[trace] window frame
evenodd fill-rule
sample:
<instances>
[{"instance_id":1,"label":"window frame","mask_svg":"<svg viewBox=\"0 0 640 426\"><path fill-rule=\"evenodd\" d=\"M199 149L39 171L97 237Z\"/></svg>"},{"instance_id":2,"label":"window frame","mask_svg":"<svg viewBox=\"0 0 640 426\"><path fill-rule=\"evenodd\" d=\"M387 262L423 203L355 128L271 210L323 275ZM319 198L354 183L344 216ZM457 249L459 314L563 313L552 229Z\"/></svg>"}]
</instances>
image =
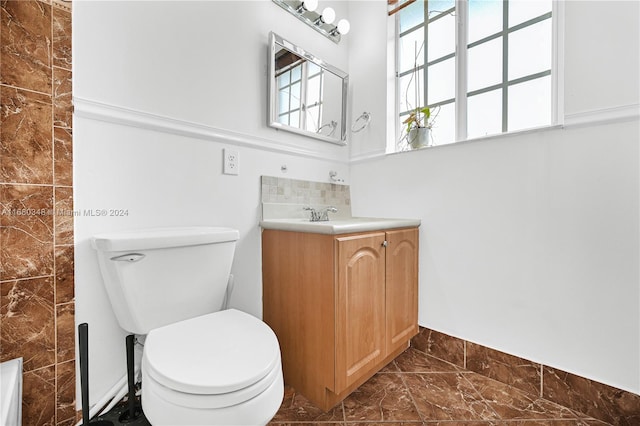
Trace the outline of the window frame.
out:
<instances>
[{"instance_id":1,"label":"window frame","mask_svg":"<svg viewBox=\"0 0 640 426\"><path fill-rule=\"evenodd\" d=\"M563 54L564 38L563 33L564 5L562 1L552 0L552 10L543 14L509 27L508 22L508 0L503 0L503 21L501 30L468 43L469 7L468 0L455 0L454 6L432 18L427 18L430 24L453 11L455 18L455 50L453 54L448 54L429 61L427 49L428 44L428 27L423 19L419 24L400 32L400 12L394 16L392 27L394 31L393 44L394 67L393 71L395 87L394 128L395 139L393 144L388 144L388 149L394 152L398 151L398 141L402 133L402 119L410 112L400 111L401 97L401 77L410 74L413 70L400 71L400 38L419 29L424 32L424 63L419 68L423 78L422 96L428 100L428 67L455 57L455 89L454 98L437 101L426 106L433 107L455 103L455 137L453 141L446 141L435 146L495 137L556 127L563 124ZM508 80L508 35L541 22L551 19L551 69ZM551 89L550 122L542 126L508 131L508 88L517 84L542 78L551 77ZM468 65L468 51L472 48L497 39L502 39L502 78L499 83L468 92L467 87ZM467 126L467 102L469 97L489 92L495 90L500 90L502 111L501 124L501 132L484 136L468 137ZM465 46L462 50L458 46Z\"/></svg>"},{"instance_id":2,"label":"window frame","mask_svg":"<svg viewBox=\"0 0 640 426\"><path fill-rule=\"evenodd\" d=\"M282 123L281 117L286 116L287 121L286 125L291 125L291 115L298 112L298 127L304 129L316 132L320 129L315 128L311 130L308 127L309 114L308 109L317 108L318 122L314 123L314 127L318 127L321 122L323 113L324 105L322 94L324 90L324 81L325 73L324 69L316 65L318 70L310 75L309 66L310 62L305 60L301 60L290 65L275 76L276 83L276 94L278 98L276 116L277 121ZM319 100L309 106L308 102L309 92L309 81L314 78L318 78L318 93L316 93ZM279 101L280 93L285 93L288 98L288 108L283 110ZM295 95L299 95L299 104L297 108L291 108L291 100ZM289 79L288 83L281 85L279 79L282 75L289 74ZM298 79L293 80L293 70L300 67L300 75ZM299 94L294 94L291 89L295 84L299 84Z\"/></svg>"},{"instance_id":3,"label":"window frame","mask_svg":"<svg viewBox=\"0 0 640 426\"><path fill-rule=\"evenodd\" d=\"M278 100L278 110L276 116L278 121L282 122L280 117L287 116L287 123L282 124L291 125L291 117L292 113L297 112L299 115L298 121L300 126L300 121L303 120L304 88L302 83L303 79L304 68L303 66L304 62L300 61L292 64L278 74L276 76L276 81ZM279 100L282 93L285 93L288 99L287 108L283 108ZM291 105L292 104L291 99L298 94L298 102L299 104L297 108L292 108ZM296 68L300 68L300 76L298 80L293 81L293 72ZM284 75L288 75L288 83L280 85L280 77ZM292 93L292 87L297 83L299 83L299 94Z\"/></svg>"}]
</instances>

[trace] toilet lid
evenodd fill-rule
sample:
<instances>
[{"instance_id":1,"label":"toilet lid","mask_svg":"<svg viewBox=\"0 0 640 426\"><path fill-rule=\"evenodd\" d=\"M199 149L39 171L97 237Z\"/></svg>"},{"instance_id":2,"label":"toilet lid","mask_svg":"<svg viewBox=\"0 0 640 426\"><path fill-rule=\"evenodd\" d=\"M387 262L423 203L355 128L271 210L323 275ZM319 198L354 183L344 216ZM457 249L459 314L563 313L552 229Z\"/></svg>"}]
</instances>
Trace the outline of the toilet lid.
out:
<instances>
[{"instance_id":1,"label":"toilet lid","mask_svg":"<svg viewBox=\"0 0 640 426\"><path fill-rule=\"evenodd\" d=\"M143 355L145 372L161 384L177 391L199 394L219 394L233 392L251 385L259 381L269 374L280 362L280 353L278 341L272 330L262 321L250 315L234 309L229 309L172 324L152 330L146 338Z\"/></svg>"}]
</instances>

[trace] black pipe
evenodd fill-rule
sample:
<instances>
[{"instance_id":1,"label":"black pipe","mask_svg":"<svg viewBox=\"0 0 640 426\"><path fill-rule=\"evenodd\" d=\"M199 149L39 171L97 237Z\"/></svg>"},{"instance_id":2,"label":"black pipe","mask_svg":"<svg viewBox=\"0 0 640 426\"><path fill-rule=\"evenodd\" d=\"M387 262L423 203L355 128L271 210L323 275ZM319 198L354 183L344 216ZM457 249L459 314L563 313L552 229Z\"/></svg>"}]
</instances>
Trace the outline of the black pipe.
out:
<instances>
[{"instance_id":1,"label":"black pipe","mask_svg":"<svg viewBox=\"0 0 640 426\"><path fill-rule=\"evenodd\" d=\"M79 343L80 380L81 387L82 419L82 426L87 426L91 425L96 426L114 426L113 422L99 418L99 417L91 421L90 417L89 402L89 377L88 334L88 323L83 323L78 325Z\"/></svg>"},{"instance_id":2,"label":"black pipe","mask_svg":"<svg viewBox=\"0 0 640 426\"><path fill-rule=\"evenodd\" d=\"M88 425L90 420L89 413L89 394L88 371L88 323L83 323L78 326L79 340L80 373L81 377L81 388L82 410L83 425Z\"/></svg>"},{"instance_id":3,"label":"black pipe","mask_svg":"<svg viewBox=\"0 0 640 426\"><path fill-rule=\"evenodd\" d=\"M132 420L136 417L136 405L135 388L134 365L134 355L135 337L133 334L126 337L127 364L128 382L128 390L129 392L128 399L129 419Z\"/></svg>"}]
</instances>

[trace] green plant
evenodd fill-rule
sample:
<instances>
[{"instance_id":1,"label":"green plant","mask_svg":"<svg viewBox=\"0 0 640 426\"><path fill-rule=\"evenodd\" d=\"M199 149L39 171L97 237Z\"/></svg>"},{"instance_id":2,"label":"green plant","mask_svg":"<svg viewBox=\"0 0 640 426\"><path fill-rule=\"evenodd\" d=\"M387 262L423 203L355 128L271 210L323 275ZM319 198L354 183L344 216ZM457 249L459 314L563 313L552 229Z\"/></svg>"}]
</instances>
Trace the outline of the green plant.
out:
<instances>
[{"instance_id":1,"label":"green plant","mask_svg":"<svg viewBox=\"0 0 640 426\"><path fill-rule=\"evenodd\" d=\"M430 119L431 115L431 111L429 107L416 107L410 114L403 122L407 127L405 131L410 132L414 128L418 128L422 127L431 128L433 123Z\"/></svg>"}]
</instances>

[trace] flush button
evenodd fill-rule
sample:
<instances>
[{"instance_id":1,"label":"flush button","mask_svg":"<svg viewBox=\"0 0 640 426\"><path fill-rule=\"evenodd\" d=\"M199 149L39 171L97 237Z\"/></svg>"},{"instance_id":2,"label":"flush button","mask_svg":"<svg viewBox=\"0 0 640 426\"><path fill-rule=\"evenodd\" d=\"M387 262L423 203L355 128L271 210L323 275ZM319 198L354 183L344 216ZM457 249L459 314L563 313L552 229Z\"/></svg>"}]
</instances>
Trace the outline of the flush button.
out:
<instances>
[{"instance_id":1,"label":"flush button","mask_svg":"<svg viewBox=\"0 0 640 426\"><path fill-rule=\"evenodd\" d=\"M116 256L109 259L113 261L117 261L136 262L142 260L145 256L144 254L138 253L129 253L124 255Z\"/></svg>"}]
</instances>

